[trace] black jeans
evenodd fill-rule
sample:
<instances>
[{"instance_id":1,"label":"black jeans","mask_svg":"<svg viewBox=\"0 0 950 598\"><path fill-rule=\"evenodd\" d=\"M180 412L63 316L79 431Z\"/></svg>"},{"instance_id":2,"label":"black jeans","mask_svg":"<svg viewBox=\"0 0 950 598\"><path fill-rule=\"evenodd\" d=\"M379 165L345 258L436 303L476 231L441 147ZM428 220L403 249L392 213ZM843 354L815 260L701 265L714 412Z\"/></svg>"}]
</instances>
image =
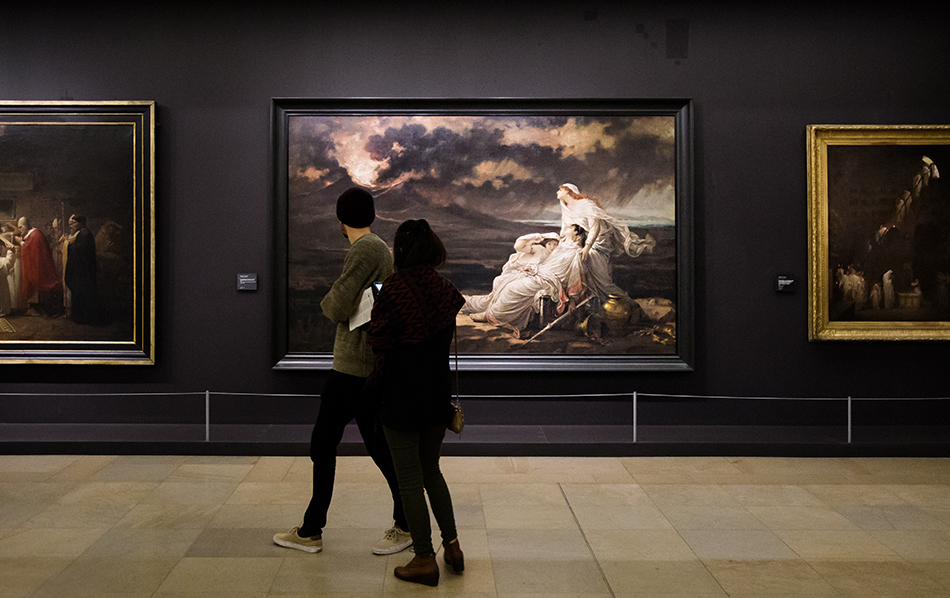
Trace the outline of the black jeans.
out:
<instances>
[{"instance_id":1,"label":"black jeans","mask_svg":"<svg viewBox=\"0 0 950 598\"><path fill-rule=\"evenodd\" d=\"M402 530L408 531L397 478L388 446L381 426L376 422L376 414L361 409L363 389L366 379L331 370L321 395L321 403L311 439L311 459L313 463L313 494L305 514L303 524L298 533L305 538L321 534L327 520L327 513L332 497L335 475L337 449L342 439L346 425L355 418L367 451L386 479L393 499L393 519Z\"/></svg>"},{"instance_id":2,"label":"black jeans","mask_svg":"<svg viewBox=\"0 0 950 598\"><path fill-rule=\"evenodd\" d=\"M445 426L440 425L413 431L402 431L384 427L385 434L389 442L399 480L404 503L406 507L415 554L422 558L435 553L432 543L430 518L425 496L427 494L444 543L450 542L458 538L451 495L439 466L441 448L446 430Z\"/></svg>"}]
</instances>

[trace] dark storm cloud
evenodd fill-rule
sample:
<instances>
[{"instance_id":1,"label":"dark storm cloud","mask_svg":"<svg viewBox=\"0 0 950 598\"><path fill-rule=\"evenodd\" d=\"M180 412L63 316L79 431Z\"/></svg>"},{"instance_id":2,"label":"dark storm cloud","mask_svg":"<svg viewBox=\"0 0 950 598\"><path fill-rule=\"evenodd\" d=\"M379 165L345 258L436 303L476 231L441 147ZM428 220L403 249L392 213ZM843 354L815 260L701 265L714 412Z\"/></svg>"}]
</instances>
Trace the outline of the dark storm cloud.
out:
<instances>
[{"instance_id":1,"label":"dark storm cloud","mask_svg":"<svg viewBox=\"0 0 950 598\"><path fill-rule=\"evenodd\" d=\"M347 177L378 192L398 193L408 200L434 206L454 205L513 218L535 218L540 212L557 210L555 195L558 185L571 181L585 192L598 195L622 208L642 189L672 184L674 160L671 127L649 118L611 117L445 117L351 119L320 118L302 119L291 133L290 171L292 192L305 195Z\"/></svg>"},{"instance_id":2,"label":"dark storm cloud","mask_svg":"<svg viewBox=\"0 0 950 598\"><path fill-rule=\"evenodd\" d=\"M558 184L556 173L575 169L576 158L565 159L560 150L537 143L525 144L505 144L503 128L496 126L485 126L490 121L481 121L463 134L445 127L429 129L419 123L388 129L381 135L373 135L366 147L374 159L388 162L389 166L380 173L379 183L386 184L414 175L405 185L421 197L454 201L468 208L491 206L497 211L500 205L510 210L526 208L533 213L550 203ZM506 161L531 172L533 177L525 180L512 174L500 174L495 181L475 182L478 166L486 162L501 163ZM452 198L446 197L446 183L451 183Z\"/></svg>"},{"instance_id":3,"label":"dark storm cloud","mask_svg":"<svg viewBox=\"0 0 950 598\"><path fill-rule=\"evenodd\" d=\"M288 158L288 165L291 176L297 176L311 168L320 171L327 170L331 171L342 168L332 153L334 144L327 132L314 132L307 134L296 135L292 137L293 141L289 149Z\"/></svg>"},{"instance_id":4,"label":"dark storm cloud","mask_svg":"<svg viewBox=\"0 0 950 598\"><path fill-rule=\"evenodd\" d=\"M321 136L303 137L299 143L295 145L294 150L291 154L293 161L290 166L293 171L304 170L311 167L321 169L339 167L339 163L331 155L330 151L333 147L333 142L329 137Z\"/></svg>"},{"instance_id":5,"label":"dark storm cloud","mask_svg":"<svg viewBox=\"0 0 950 598\"><path fill-rule=\"evenodd\" d=\"M288 175L289 193L296 196L307 197L331 183L343 179L347 176L346 168L341 165L334 154L334 143L330 135L330 131L324 128L307 128L307 119L292 119L291 123L290 142L288 150Z\"/></svg>"},{"instance_id":6,"label":"dark storm cloud","mask_svg":"<svg viewBox=\"0 0 950 598\"><path fill-rule=\"evenodd\" d=\"M379 180L384 183L397 180L404 174L418 172L447 181L457 180L472 176L477 165L487 159L499 159L505 152L501 145L502 135L501 130L472 129L468 135L462 135L443 126L428 131L423 125L413 124L398 128L388 128L383 135L373 135L366 147L374 158L380 161L389 160L389 168L383 170Z\"/></svg>"}]
</instances>

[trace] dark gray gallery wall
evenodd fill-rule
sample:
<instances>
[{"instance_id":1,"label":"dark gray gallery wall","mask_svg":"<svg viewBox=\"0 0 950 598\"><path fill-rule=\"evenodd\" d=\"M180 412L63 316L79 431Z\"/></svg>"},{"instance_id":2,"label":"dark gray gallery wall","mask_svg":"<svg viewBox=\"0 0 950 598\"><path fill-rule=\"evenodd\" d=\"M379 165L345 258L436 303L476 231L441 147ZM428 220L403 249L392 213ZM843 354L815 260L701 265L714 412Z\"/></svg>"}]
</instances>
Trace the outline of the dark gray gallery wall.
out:
<instances>
[{"instance_id":1,"label":"dark gray gallery wall","mask_svg":"<svg viewBox=\"0 0 950 598\"><path fill-rule=\"evenodd\" d=\"M692 98L694 110L696 368L689 373L463 372L465 394L572 394L624 392L712 396L835 397L945 397L948 343L808 343L805 127L809 124L950 124L950 42L942 9L880 8L834 4L751 6L747 3L580 2L460 4L273 3L223 10L155 5L5 8L0 24L0 100L153 100L157 102L157 364L153 367L2 365L3 393L77 393L75 397L0 397L0 422L203 421L204 403L174 394L210 391L258 394L319 393L324 373L272 371L270 105L271 97L359 97ZM488 421L548 419L605 424L618 414L611 402L563 402L539 403L497 400L472 403L472 412ZM310 421L316 405L307 399L240 396L228 399L219 416L235 423ZM676 423L678 417L752 419L796 411L785 406L730 404L717 411L705 400L681 402L681 412L656 407L661 423ZM237 272L258 272L261 290L243 294L234 287ZM775 293L777 274L791 274L801 281L795 294ZM114 397L116 393L168 393L168 397ZM679 34L667 39L669 21L677 22Z\"/></svg>"}]
</instances>

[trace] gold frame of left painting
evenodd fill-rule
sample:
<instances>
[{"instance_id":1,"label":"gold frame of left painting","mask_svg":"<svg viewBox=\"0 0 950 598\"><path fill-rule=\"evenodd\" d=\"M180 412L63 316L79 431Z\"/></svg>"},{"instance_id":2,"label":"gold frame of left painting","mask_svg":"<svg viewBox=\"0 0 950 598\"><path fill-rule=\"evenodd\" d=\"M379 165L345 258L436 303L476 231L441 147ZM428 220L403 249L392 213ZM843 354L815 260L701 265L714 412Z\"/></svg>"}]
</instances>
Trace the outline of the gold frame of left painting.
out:
<instances>
[{"instance_id":1,"label":"gold frame of left painting","mask_svg":"<svg viewBox=\"0 0 950 598\"><path fill-rule=\"evenodd\" d=\"M30 364L155 365L155 101L0 101L0 242L0 364Z\"/></svg>"},{"instance_id":2,"label":"gold frame of left painting","mask_svg":"<svg viewBox=\"0 0 950 598\"><path fill-rule=\"evenodd\" d=\"M807 134L809 269L809 314L808 337L810 341L937 341L950 339L950 247L946 242L950 227L950 181L940 177L941 168L950 174L950 125L810 125Z\"/></svg>"}]
</instances>

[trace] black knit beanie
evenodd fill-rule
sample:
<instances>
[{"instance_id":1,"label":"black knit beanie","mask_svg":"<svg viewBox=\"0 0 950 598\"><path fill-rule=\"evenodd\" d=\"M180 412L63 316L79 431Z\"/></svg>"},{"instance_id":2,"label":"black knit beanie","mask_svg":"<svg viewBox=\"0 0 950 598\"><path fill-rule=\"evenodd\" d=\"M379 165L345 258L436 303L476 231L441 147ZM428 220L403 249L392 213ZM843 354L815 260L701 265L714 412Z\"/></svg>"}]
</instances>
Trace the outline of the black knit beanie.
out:
<instances>
[{"instance_id":1,"label":"black knit beanie","mask_svg":"<svg viewBox=\"0 0 950 598\"><path fill-rule=\"evenodd\" d=\"M339 220L344 224L352 228L361 228L368 227L375 220L375 213L372 195L363 189L354 187L347 190L340 195L337 202L336 213Z\"/></svg>"}]
</instances>

